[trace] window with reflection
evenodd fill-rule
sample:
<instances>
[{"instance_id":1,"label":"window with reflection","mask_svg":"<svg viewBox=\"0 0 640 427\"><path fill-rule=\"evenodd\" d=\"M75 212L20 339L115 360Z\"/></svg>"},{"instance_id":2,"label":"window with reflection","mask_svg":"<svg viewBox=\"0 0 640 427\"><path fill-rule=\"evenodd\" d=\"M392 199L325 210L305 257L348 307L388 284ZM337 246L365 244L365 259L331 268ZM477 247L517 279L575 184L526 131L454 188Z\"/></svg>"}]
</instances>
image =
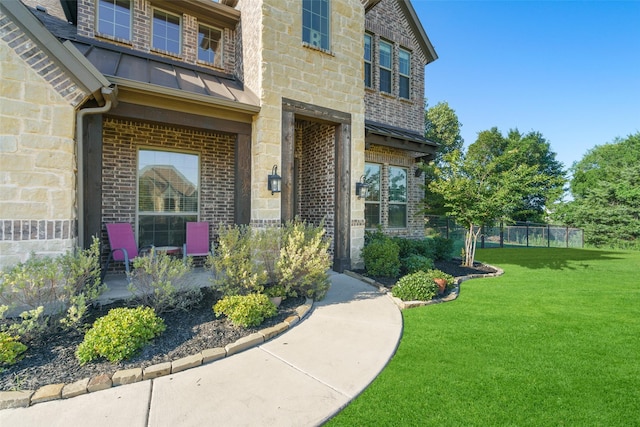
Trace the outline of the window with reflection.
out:
<instances>
[{"instance_id":1,"label":"window with reflection","mask_svg":"<svg viewBox=\"0 0 640 427\"><path fill-rule=\"evenodd\" d=\"M379 47L379 66L380 73L379 77L380 81L380 92L392 93L392 45L389 43L380 40Z\"/></svg>"},{"instance_id":2,"label":"window with reflection","mask_svg":"<svg viewBox=\"0 0 640 427\"><path fill-rule=\"evenodd\" d=\"M364 43L364 77L365 87L372 87L372 39L371 35L365 34Z\"/></svg>"},{"instance_id":3,"label":"window with reflection","mask_svg":"<svg viewBox=\"0 0 640 427\"><path fill-rule=\"evenodd\" d=\"M391 166L389 169L389 211L388 227L403 228L407 226L407 169Z\"/></svg>"},{"instance_id":4,"label":"window with reflection","mask_svg":"<svg viewBox=\"0 0 640 427\"><path fill-rule=\"evenodd\" d=\"M400 49L399 54L399 95L401 98L410 99L410 75L411 53L405 50Z\"/></svg>"},{"instance_id":5,"label":"window with reflection","mask_svg":"<svg viewBox=\"0 0 640 427\"><path fill-rule=\"evenodd\" d=\"M365 228L373 228L381 223L380 215L381 203L381 165L377 164L365 164L365 181L368 186L368 193L365 202Z\"/></svg>"},{"instance_id":6,"label":"window with reflection","mask_svg":"<svg viewBox=\"0 0 640 427\"><path fill-rule=\"evenodd\" d=\"M222 47L223 39L223 35L222 30L205 25L200 24L198 32L198 60L211 64L222 69L223 65L222 59L223 57L223 51Z\"/></svg>"},{"instance_id":7,"label":"window with reflection","mask_svg":"<svg viewBox=\"0 0 640 427\"><path fill-rule=\"evenodd\" d=\"M180 54L181 26L181 20L179 16L167 13L160 10L154 9L152 26L153 30L152 44L153 48L176 54Z\"/></svg>"},{"instance_id":8,"label":"window with reflection","mask_svg":"<svg viewBox=\"0 0 640 427\"><path fill-rule=\"evenodd\" d=\"M326 50L330 49L330 0L302 0L302 40L312 46Z\"/></svg>"},{"instance_id":9,"label":"window with reflection","mask_svg":"<svg viewBox=\"0 0 640 427\"><path fill-rule=\"evenodd\" d=\"M138 246L182 246L185 240L186 222L197 221L199 210L199 156L195 154L140 149L138 155Z\"/></svg>"},{"instance_id":10,"label":"window with reflection","mask_svg":"<svg viewBox=\"0 0 640 427\"><path fill-rule=\"evenodd\" d=\"M97 30L99 34L112 36L120 39L127 40L131 40L131 1L127 0L99 0L97 10Z\"/></svg>"}]
</instances>

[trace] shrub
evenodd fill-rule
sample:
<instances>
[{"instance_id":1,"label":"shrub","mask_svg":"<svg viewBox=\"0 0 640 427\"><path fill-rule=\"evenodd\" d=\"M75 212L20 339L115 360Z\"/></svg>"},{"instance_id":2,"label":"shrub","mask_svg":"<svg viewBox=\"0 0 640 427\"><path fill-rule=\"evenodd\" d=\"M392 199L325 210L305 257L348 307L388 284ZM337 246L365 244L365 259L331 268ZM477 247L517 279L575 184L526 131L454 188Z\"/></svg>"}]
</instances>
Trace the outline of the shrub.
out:
<instances>
[{"instance_id":1,"label":"shrub","mask_svg":"<svg viewBox=\"0 0 640 427\"><path fill-rule=\"evenodd\" d=\"M23 344L19 341L17 336L13 336L6 332L0 332L0 364L10 365L14 364L22 358L23 354L27 349L27 346Z\"/></svg>"},{"instance_id":2,"label":"shrub","mask_svg":"<svg viewBox=\"0 0 640 427\"><path fill-rule=\"evenodd\" d=\"M131 357L152 339L162 333L166 327L163 320L157 316L154 310L149 307L138 307L134 308L116 308L109 311L107 315L97 319L85 335L84 339L76 351L76 356L82 365L101 356L112 362L117 362Z\"/></svg>"},{"instance_id":3,"label":"shrub","mask_svg":"<svg viewBox=\"0 0 640 427\"><path fill-rule=\"evenodd\" d=\"M192 258L188 257L186 261L163 253L156 253L153 249L148 256L140 256L133 260L134 269L130 274L131 283L129 287L130 292L144 305L153 308L157 314L173 310L185 310L202 300L201 288L195 287L186 281L184 275L190 271L192 264Z\"/></svg>"},{"instance_id":4,"label":"shrub","mask_svg":"<svg viewBox=\"0 0 640 427\"><path fill-rule=\"evenodd\" d=\"M432 280L440 278L445 279L447 283L447 289L448 289L452 288L455 282L455 278L451 275L443 272L443 271L436 269L432 269L427 271L427 277Z\"/></svg>"},{"instance_id":5,"label":"shrub","mask_svg":"<svg viewBox=\"0 0 640 427\"><path fill-rule=\"evenodd\" d=\"M399 273L400 268L399 249L398 245L389 238L386 237L372 240L369 244L365 245L362 251L365 267L367 273L374 276L391 277L396 277Z\"/></svg>"},{"instance_id":6,"label":"shrub","mask_svg":"<svg viewBox=\"0 0 640 427\"><path fill-rule=\"evenodd\" d=\"M258 268L263 268L266 275L266 282L272 284L277 283L278 279L278 274L276 265L280 255L284 231L282 227L276 226L272 226L264 229L257 230L253 230L252 235L252 252L254 256L254 260L258 264Z\"/></svg>"},{"instance_id":7,"label":"shrub","mask_svg":"<svg viewBox=\"0 0 640 427\"><path fill-rule=\"evenodd\" d=\"M43 332L61 325L70 328L80 325L86 314L88 308L106 288L100 281L100 241L95 236L90 249L72 252L54 258L48 257L39 258L34 254L25 262L19 264L5 272L0 272L0 303L10 308L27 307L25 311L21 313L22 323L12 325L25 338L33 338Z\"/></svg>"},{"instance_id":8,"label":"shrub","mask_svg":"<svg viewBox=\"0 0 640 427\"><path fill-rule=\"evenodd\" d=\"M429 273L422 271L418 271L418 272L404 276L398 280L392 289L392 295L405 301L410 301L415 300L428 301L438 294L438 286L429 275Z\"/></svg>"},{"instance_id":9,"label":"shrub","mask_svg":"<svg viewBox=\"0 0 640 427\"><path fill-rule=\"evenodd\" d=\"M453 255L453 248L454 244L453 240L437 236L432 239L435 247L434 256L434 260L450 260Z\"/></svg>"},{"instance_id":10,"label":"shrub","mask_svg":"<svg viewBox=\"0 0 640 427\"><path fill-rule=\"evenodd\" d=\"M262 285L266 280L266 273L264 269L258 268L256 261L253 257L252 236L251 228L246 226L221 227L219 234L219 243L215 255L208 258L207 266L215 270L216 277L213 282L224 295L244 295L262 291Z\"/></svg>"},{"instance_id":11,"label":"shrub","mask_svg":"<svg viewBox=\"0 0 640 427\"><path fill-rule=\"evenodd\" d=\"M303 222L296 221L287 223L284 230L284 236L279 258L276 264L278 282L285 287L291 296L304 296L320 300L325 296L330 286L327 270L330 268L331 262L328 250L330 243L329 239L324 239L325 230L322 224L316 227Z\"/></svg>"},{"instance_id":12,"label":"shrub","mask_svg":"<svg viewBox=\"0 0 640 427\"><path fill-rule=\"evenodd\" d=\"M261 324L265 318L274 316L278 311L274 305L265 294L251 294L247 295L240 295L226 296L212 307L217 318L223 314L227 316L233 324L243 327L257 326Z\"/></svg>"},{"instance_id":13,"label":"shrub","mask_svg":"<svg viewBox=\"0 0 640 427\"><path fill-rule=\"evenodd\" d=\"M419 271L426 271L430 269L433 269L434 265L431 259L424 256L415 254L412 254L407 257L402 259L401 262L402 268L405 274L410 274Z\"/></svg>"}]
</instances>

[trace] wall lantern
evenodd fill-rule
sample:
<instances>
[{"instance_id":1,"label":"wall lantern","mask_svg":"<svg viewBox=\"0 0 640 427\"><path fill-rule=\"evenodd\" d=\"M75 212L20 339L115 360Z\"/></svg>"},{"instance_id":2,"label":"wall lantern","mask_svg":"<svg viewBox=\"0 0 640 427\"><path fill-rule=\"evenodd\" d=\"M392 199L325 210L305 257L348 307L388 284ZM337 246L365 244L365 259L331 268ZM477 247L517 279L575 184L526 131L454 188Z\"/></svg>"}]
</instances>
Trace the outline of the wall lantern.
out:
<instances>
[{"instance_id":1,"label":"wall lantern","mask_svg":"<svg viewBox=\"0 0 640 427\"><path fill-rule=\"evenodd\" d=\"M281 192L281 182L282 178L277 173L277 166L275 165L274 164L271 174L268 175L268 190L271 191L271 194L277 193Z\"/></svg>"},{"instance_id":2,"label":"wall lantern","mask_svg":"<svg viewBox=\"0 0 640 427\"><path fill-rule=\"evenodd\" d=\"M365 177L363 174L360 179L360 181L356 182L356 196L358 196L358 198L366 198L368 195L368 185L365 181Z\"/></svg>"}]
</instances>

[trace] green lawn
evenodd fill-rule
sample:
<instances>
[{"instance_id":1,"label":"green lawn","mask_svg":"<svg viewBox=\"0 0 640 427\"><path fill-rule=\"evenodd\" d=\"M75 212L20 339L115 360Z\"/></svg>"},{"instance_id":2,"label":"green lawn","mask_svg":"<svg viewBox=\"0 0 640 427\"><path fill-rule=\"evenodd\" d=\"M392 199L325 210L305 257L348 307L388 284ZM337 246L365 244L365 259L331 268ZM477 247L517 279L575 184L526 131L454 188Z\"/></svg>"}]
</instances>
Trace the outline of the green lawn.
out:
<instances>
[{"instance_id":1,"label":"green lawn","mask_svg":"<svg viewBox=\"0 0 640 427\"><path fill-rule=\"evenodd\" d=\"M463 283L459 298L454 302L404 310L404 334L396 354L378 378L353 402L327 425L381 426L423 426L427 425L476 426L623 426L640 425L640 252L621 252L575 249L522 248L478 250L477 259L503 268L506 274L497 278L474 279Z\"/></svg>"}]
</instances>

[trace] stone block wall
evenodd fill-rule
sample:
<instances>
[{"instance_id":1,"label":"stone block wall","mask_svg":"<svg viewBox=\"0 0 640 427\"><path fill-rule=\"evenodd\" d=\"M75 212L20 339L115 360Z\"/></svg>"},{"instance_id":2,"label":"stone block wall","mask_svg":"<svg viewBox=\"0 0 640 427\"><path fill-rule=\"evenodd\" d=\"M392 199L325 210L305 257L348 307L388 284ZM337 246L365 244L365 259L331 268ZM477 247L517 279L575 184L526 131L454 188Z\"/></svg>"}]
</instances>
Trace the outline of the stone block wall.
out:
<instances>
[{"instance_id":1,"label":"stone block wall","mask_svg":"<svg viewBox=\"0 0 640 427\"><path fill-rule=\"evenodd\" d=\"M0 74L1 78L0 89L0 268L5 268L26 260L32 252L41 255L57 255L73 248L76 235L75 188L75 144L74 139L75 107L87 96L75 84L38 46L27 34L0 12Z\"/></svg>"},{"instance_id":2,"label":"stone block wall","mask_svg":"<svg viewBox=\"0 0 640 427\"><path fill-rule=\"evenodd\" d=\"M219 225L230 225L234 223L234 159L235 135L202 131L151 123L131 121L105 117L103 128L102 223L115 222L129 222L136 230L137 170L137 154L139 148L165 150L200 154L200 220L210 222L210 235L212 239ZM105 248L109 247L105 229L102 238Z\"/></svg>"}]
</instances>

